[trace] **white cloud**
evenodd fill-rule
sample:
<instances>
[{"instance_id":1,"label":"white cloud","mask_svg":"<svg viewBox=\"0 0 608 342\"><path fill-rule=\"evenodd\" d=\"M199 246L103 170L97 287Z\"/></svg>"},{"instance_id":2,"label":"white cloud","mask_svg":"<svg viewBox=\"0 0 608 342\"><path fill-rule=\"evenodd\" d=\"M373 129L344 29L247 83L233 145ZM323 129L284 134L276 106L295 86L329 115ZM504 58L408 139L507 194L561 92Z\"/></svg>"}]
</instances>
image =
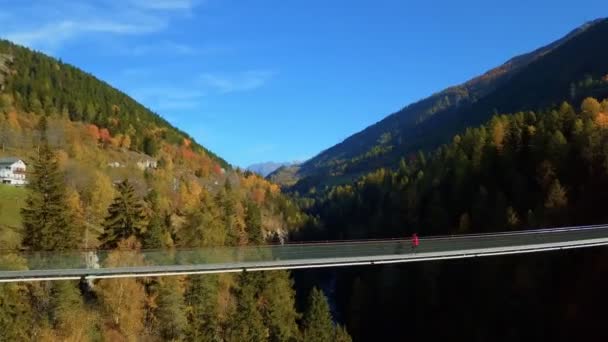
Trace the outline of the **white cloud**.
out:
<instances>
[{"instance_id":1,"label":"white cloud","mask_svg":"<svg viewBox=\"0 0 608 342\"><path fill-rule=\"evenodd\" d=\"M230 48L222 46L215 46L211 45L205 46L196 46L170 41L162 41L152 44L147 44L131 45L114 43L109 50L114 54L118 54L128 56L143 56L151 54L165 54L191 56L214 55L226 53L232 51Z\"/></svg>"},{"instance_id":2,"label":"white cloud","mask_svg":"<svg viewBox=\"0 0 608 342\"><path fill-rule=\"evenodd\" d=\"M200 77L201 83L205 86L216 90L222 93L229 93L243 91L253 90L261 87L269 81L276 73L270 70L251 70L234 74L218 73L203 73Z\"/></svg>"},{"instance_id":3,"label":"white cloud","mask_svg":"<svg viewBox=\"0 0 608 342\"><path fill-rule=\"evenodd\" d=\"M56 47L66 41L88 33L128 34L141 34L154 32L162 29L167 25L162 22L152 22L136 24L123 23L114 21L104 21L100 20L94 21L74 21L66 20L64 21L51 23L41 27L23 31L9 33L4 37L14 42L31 47L44 46Z\"/></svg>"},{"instance_id":4,"label":"white cloud","mask_svg":"<svg viewBox=\"0 0 608 342\"><path fill-rule=\"evenodd\" d=\"M161 112L167 110L182 110L198 108L201 104L203 99L206 95L205 92L198 90L194 90L189 87L165 86L158 87L138 88L130 93L136 100L149 106L152 110Z\"/></svg>"},{"instance_id":5,"label":"white cloud","mask_svg":"<svg viewBox=\"0 0 608 342\"><path fill-rule=\"evenodd\" d=\"M31 3L13 2L2 14L3 21L0 31L1 36L20 44L39 49L55 49L72 40L87 38L93 34L100 34L117 36L130 35L141 35L159 32L167 29L171 22L183 15L189 14L197 2L186 0L130 0L119 2L110 0L92 1L68 2L61 0L48 0ZM187 45L174 47L183 52L187 50Z\"/></svg>"}]
</instances>

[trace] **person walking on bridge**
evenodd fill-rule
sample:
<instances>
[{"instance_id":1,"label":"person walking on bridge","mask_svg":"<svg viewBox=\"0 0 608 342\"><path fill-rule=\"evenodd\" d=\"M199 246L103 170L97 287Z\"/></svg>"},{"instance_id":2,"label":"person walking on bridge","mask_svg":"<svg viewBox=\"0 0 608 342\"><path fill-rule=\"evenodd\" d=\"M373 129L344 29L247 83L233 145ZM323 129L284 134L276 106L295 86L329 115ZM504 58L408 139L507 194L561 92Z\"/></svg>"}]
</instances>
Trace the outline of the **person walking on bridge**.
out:
<instances>
[{"instance_id":1,"label":"person walking on bridge","mask_svg":"<svg viewBox=\"0 0 608 342\"><path fill-rule=\"evenodd\" d=\"M419 239L417 233L413 233L412 236L411 240L412 244L412 250L415 250L419 245Z\"/></svg>"}]
</instances>

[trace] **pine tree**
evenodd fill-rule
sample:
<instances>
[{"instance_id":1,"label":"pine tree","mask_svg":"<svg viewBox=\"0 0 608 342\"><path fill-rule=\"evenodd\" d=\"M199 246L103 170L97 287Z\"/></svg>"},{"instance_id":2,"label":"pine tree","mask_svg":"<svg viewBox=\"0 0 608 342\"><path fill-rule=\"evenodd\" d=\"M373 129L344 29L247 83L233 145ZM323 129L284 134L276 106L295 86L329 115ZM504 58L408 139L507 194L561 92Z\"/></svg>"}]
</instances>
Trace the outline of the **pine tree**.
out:
<instances>
[{"instance_id":1,"label":"pine tree","mask_svg":"<svg viewBox=\"0 0 608 342\"><path fill-rule=\"evenodd\" d=\"M179 289L179 284L176 278L172 277L167 277L161 281L158 293L157 306L155 314L160 324L160 331L161 335L164 340L180 340L185 334L188 322L185 313L185 309L184 298Z\"/></svg>"},{"instance_id":2,"label":"pine tree","mask_svg":"<svg viewBox=\"0 0 608 342\"><path fill-rule=\"evenodd\" d=\"M300 315L296 312L295 303L295 292L293 288L293 283L288 271L275 271L271 272L262 272L256 275L261 278L261 287L260 302L263 303L261 309L261 313L265 323L269 327L270 341L288 341L297 340L299 336L299 330L296 322Z\"/></svg>"},{"instance_id":3,"label":"pine tree","mask_svg":"<svg viewBox=\"0 0 608 342\"><path fill-rule=\"evenodd\" d=\"M256 295L256 276L248 273L244 271L239 275L238 284L235 295L237 302L235 312L232 314L228 323L227 341L233 342L246 341L267 341L268 333L264 324L262 316L257 306Z\"/></svg>"},{"instance_id":4,"label":"pine tree","mask_svg":"<svg viewBox=\"0 0 608 342\"><path fill-rule=\"evenodd\" d=\"M64 330L69 330L67 327L73 324L74 314L82 308L83 302L77 285L72 281L57 281L52 283L50 294L50 310L51 322L56 329Z\"/></svg>"},{"instance_id":5,"label":"pine tree","mask_svg":"<svg viewBox=\"0 0 608 342\"><path fill-rule=\"evenodd\" d=\"M207 342L221 341L220 334L220 327L218 319L218 298L219 284L217 275L198 275L190 277L190 284L185 293L186 303L188 310L188 315L189 329L188 336L191 341L203 341Z\"/></svg>"},{"instance_id":6,"label":"pine tree","mask_svg":"<svg viewBox=\"0 0 608 342\"><path fill-rule=\"evenodd\" d=\"M136 197L135 191L131 184L125 180L118 185L118 194L108 209L108 214L104 223L104 233L99 237L102 244L102 248L115 248L120 241L132 237L141 238L143 229L145 225L145 218L144 207L140 200Z\"/></svg>"},{"instance_id":7,"label":"pine tree","mask_svg":"<svg viewBox=\"0 0 608 342\"><path fill-rule=\"evenodd\" d=\"M42 117L40 122L41 138L38 153L33 162L33 171L29 178L29 194L26 200L25 206L21 211L24 230L24 245L34 250L64 250L76 248L79 244L79 230L71 223L71 216L67 209L66 200L66 186L55 155L51 149L46 138L46 131L47 127L46 118Z\"/></svg>"},{"instance_id":8,"label":"pine tree","mask_svg":"<svg viewBox=\"0 0 608 342\"><path fill-rule=\"evenodd\" d=\"M335 330L335 335L334 342L352 342L352 339L348 332L344 326L338 325Z\"/></svg>"},{"instance_id":9,"label":"pine tree","mask_svg":"<svg viewBox=\"0 0 608 342\"><path fill-rule=\"evenodd\" d=\"M304 334L304 340L312 342L331 342L334 337L334 328L328 302L322 291L314 287L311 291L308 299L308 303L303 322Z\"/></svg>"},{"instance_id":10,"label":"pine tree","mask_svg":"<svg viewBox=\"0 0 608 342\"><path fill-rule=\"evenodd\" d=\"M222 217L224 222L226 234L226 245L237 245L239 241L239 236L236 225L236 212L235 207L236 205L233 194L232 187L228 179L227 179L224 185L224 188L218 192L215 199L217 204L221 208L222 212Z\"/></svg>"},{"instance_id":11,"label":"pine tree","mask_svg":"<svg viewBox=\"0 0 608 342\"><path fill-rule=\"evenodd\" d=\"M143 141L143 151L148 155L154 157L158 152L158 148L155 137L146 136Z\"/></svg>"},{"instance_id":12,"label":"pine tree","mask_svg":"<svg viewBox=\"0 0 608 342\"><path fill-rule=\"evenodd\" d=\"M545 203L545 208L550 209L559 209L567 206L568 202L566 194L566 190L565 190L557 179L552 183L552 184L548 191L547 196Z\"/></svg>"},{"instance_id":13,"label":"pine tree","mask_svg":"<svg viewBox=\"0 0 608 342\"><path fill-rule=\"evenodd\" d=\"M32 324L32 309L28 300L27 291L24 283L5 283L0 285L0 341L23 341L32 339L30 328Z\"/></svg>"},{"instance_id":14,"label":"pine tree","mask_svg":"<svg viewBox=\"0 0 608 342\"><path fill-rule=\"evenodd\" d=\"M256 204L251 201L247 201L245 223L247 230L250 243L258 245L264 243L264 238L262 228L262 220L260 208Z\"/></svg>"},{"instance_id":15,"label":"pine tree","mask_svg":"<svg viewBox=\"0 0 608 342\"><path fill-rule=\"evenodd\" d=\"M164 221L158 213L153 213L150 219L142 238L142 245L144 249L159 249L163 247L164 236L165 232Z\"/></svg>"}]
</instances>

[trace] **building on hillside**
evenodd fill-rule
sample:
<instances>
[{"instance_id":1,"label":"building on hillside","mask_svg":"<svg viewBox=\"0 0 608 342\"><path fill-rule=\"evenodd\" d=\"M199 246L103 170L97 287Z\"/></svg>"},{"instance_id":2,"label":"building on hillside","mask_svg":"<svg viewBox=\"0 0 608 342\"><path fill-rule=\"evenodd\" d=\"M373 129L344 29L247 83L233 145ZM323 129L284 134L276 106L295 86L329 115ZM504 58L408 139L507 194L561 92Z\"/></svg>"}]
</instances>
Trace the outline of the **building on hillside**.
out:
<instances>
[{"instance_id":1,"label":"building on hillside","mask_svg":"<svg viewBox=\"0 0 608 342\"><path fill-rule=\"evenodd\" d=\"M26 174L26 165L21 159L14 157L8 157L6 158L0 158L0 182L4 184L19 185L27 185Z\"/></svg>"},{"instance_id":2,"label":"building on hillside","mask_svg":"<svg viewBox=\"0 0 608 342\"><path fill-rule=\"evenodd\" d=\"M107 165L112 168L118 168L123 167L125 166L120 163L116 161L114 161L107 164Z\"/></svg>"},{"instance_id":3,"label":"building on hillside","mask_svg":"<svg viewBox=\"0 0 608 342\"><path fill-rule=\"evenodd\" d=\"M145 159L137 162L137 167L142 170L149 169L153 169L157 168L157 161L153 159Z\"/></svg>"}]
</instances>

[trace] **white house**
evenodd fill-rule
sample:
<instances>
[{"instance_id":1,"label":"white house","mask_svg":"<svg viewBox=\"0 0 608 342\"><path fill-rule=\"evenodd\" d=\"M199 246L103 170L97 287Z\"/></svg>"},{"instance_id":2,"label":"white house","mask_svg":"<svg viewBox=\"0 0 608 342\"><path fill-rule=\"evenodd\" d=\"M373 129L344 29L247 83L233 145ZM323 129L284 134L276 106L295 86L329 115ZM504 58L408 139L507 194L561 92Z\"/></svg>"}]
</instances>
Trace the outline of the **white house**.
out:
<instances>
[{"instance_id":1,"label":"white house","mask_svg":"<svg viewBox=\"0 0 608 342\"><path fill-rule=\"evenodd\" d=\"M4 184L19 185L23 185L27 184L26 175L26 164L21 160L12 156L7 158L0 158L0 182Z\"/></svg>"},{"instance_id":2,"label":"white house","mask_svg":"<svg viewBox=\"0 0 608 342\"><path fill-rule=\"evenodd\" d=\"M125 166L120 163L116 161L114 161L107 164L107 165L112 168L116 168L123 167Z\"/></svg>"},{"instance_id":3,"label":"white house","mask_svg":"<svg viewBox=\"0 0 608 342\"><path fill-rule=\"evenodd\" d=\"M152 159L145 159L137 162L137 166L140 170L151 169L149 168L156 169L158 164L156 160Z\"/></svg>"}]
</instances>

